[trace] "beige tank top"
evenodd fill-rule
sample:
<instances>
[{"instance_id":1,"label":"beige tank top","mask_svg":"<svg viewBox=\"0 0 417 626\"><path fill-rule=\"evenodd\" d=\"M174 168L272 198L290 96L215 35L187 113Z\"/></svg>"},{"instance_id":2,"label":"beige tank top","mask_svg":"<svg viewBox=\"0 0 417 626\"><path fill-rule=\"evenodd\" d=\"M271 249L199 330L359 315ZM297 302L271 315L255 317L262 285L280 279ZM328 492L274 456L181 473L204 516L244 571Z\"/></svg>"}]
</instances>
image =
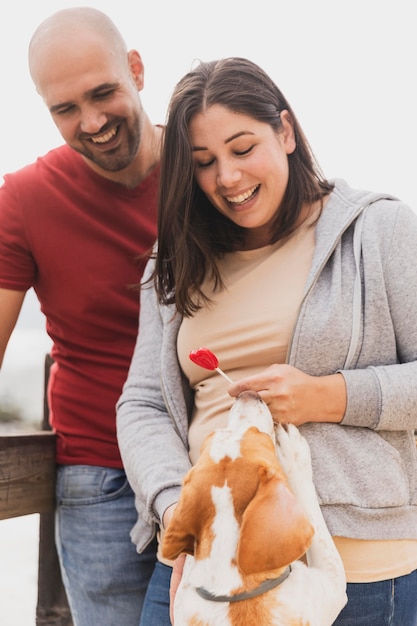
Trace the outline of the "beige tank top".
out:
<instances>
[{"instance_id":1,"label":"beige tank top","mask_svg":"<svg viewBox=\"0 0 417 626\"><path fill-rule=\"evenodd\" d=\"M202 442L206 435L215 428L224 426L233 400L227 393L228 382L215 371L206 370L192 363L188 357L190 351L202 346L207 347L215 353L219 361L219 367L235 380L261 371L273 363L285 363L287 350L314 252L314 228L303 225L286 241L258 249L228 254L219 262L219 269L226 287L223 291L214 293L208 282L202 288L211 300L211 305L204 308L191 318L185 318L179 332L177 345L180 364L195 392L195 405L189 432L190 457L193 463L197 460Z\"/></svg>"}]
</instances>

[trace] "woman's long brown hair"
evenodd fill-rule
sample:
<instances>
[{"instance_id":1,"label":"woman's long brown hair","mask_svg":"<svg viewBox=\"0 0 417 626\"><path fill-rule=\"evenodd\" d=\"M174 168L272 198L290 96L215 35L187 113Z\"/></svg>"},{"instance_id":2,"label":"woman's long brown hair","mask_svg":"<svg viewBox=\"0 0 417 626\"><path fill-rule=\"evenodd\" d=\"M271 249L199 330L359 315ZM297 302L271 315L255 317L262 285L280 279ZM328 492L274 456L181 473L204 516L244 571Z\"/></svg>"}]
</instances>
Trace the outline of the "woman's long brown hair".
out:
<instances>
[{"instance_id":1,"label":"woman's long brown hair","mask_svg":"<svg viewBox=\"0 0 417 626\"><path fill-rule=\"evenodd\" d=\"M235 112L244 114L269 125L279 134L281 127L280 111L287 110L292 121L296 143L296 150L289 156L289 180L281 206L277 210L270 243L288 236L295 227L303 204L316 202L332 190L332 185L324 178L302 130L288 102L273 81L259 66L243 58L227 58L222 60L202 63L184 76L176 86L169 105L162 152L158 221L158 241L153 278L160 304L174 304L181 315L190 316L198 310L207 299L200 288L206 276L213 280L214 288L222 288L222 282L215 261L224 254L242 248L245 230L224 216L213 206L197 184L194 177L194 164L189 132L190 123L194 116L214 104L220 104Z\"/></svg>"}]
</instances>

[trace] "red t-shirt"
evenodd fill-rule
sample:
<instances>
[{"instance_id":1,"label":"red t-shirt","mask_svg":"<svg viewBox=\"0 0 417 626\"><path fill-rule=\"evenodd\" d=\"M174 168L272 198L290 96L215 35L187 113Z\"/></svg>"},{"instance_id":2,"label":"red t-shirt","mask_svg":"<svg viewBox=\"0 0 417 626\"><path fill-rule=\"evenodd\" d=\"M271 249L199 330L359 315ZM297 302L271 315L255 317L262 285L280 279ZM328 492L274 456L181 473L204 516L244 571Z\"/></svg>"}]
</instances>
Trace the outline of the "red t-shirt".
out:
<instances>
[{"instance_id":1,"label":"red t-shirt","mask_svg":"<svg viewBox=\"0 0 417 626\"><path fill-rule=\"evenodd\" d=\"M5 176L0 192L0 288L26 290L33 286L47 320L47 331L53 341L52 355L55 362L51 372L49 391L51 422L58 439L57 462L68 464L89 464L118 468L122 465L116 437L115 406L126 378L138 331L139 293L137 288L145 263L137 257L149 250L156 238L157 191L159 168L155 168L138 187L131 189L103 178L91 170L78 153L64 145L50 152L22 170Z\"/></svg>"}]
</instances>

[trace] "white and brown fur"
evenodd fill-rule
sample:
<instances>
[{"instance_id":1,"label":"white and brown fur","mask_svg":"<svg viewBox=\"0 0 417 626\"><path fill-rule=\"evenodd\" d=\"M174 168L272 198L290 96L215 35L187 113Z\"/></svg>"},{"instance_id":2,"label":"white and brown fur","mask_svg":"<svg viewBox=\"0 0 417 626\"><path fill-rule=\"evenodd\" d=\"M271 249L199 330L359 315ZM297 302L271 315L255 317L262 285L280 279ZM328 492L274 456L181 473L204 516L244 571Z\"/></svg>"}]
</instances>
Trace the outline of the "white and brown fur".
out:
<instances>
[{"instance_id":1,"label":"white and brown fur","mask_svg":"<svg viewBox=\"0 0 417 626\"><path fill-rule=\"evenodd\" d=\"M308 444L295 426L274 426L270 412L265 403L254 392L243 392L231 408L227 428L217 430L206 438L202 448L201 457L185 478L180 500L164 536L162 548L164 558L174 559L183 552L187 554L182 580L175 599L174 612L175 626L331 626L346 602L346 581L342 563L321 513L312 479L311 459ZM217 596L231 596L255 589L266 579L278 578L289 566L291 570L289 576L278 586L255 597L234 602L209 600L197 594L197 588L202 588Z\"/></svg>"}]
</instances>

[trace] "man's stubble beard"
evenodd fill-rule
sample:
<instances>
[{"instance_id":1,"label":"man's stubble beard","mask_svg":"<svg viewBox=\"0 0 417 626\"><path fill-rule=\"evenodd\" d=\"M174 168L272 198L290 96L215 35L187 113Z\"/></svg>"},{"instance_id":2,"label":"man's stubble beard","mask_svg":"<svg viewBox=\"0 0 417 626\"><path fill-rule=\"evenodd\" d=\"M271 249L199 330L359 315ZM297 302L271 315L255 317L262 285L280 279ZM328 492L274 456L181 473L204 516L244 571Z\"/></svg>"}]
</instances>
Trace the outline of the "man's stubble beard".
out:
<instances>
[{"instance_id":1,"label":"man's stubble beard","mask_svg":"<svg viewBox=\"0 0 417 626\"><path fill-rule=\"evenodd\" d=\"M113 172L121 171L130 165L136 157L138 152L141 140L141 126L138 116L134 123L133 130L128 130L128 153L123 155L116 154L112 155L110 150L108 153L97 153L89 150L85 145L85 143L82 144L82 148L75 147L74 149L86 158L92 162L104 171ZM115 152L116 152L120 149L116 147Z\"/></svg>"}]
</instances>

